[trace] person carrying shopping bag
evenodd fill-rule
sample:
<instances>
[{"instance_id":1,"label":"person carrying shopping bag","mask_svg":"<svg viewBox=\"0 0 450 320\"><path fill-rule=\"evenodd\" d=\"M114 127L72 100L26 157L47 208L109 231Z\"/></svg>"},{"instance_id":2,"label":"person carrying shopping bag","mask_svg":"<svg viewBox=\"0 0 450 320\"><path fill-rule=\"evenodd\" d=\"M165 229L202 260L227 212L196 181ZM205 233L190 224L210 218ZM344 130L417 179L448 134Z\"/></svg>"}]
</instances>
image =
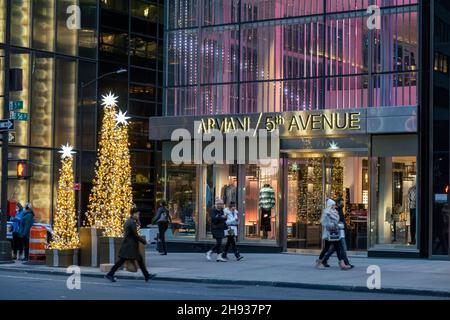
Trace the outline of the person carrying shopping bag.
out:
<instances>
[{"instance_id":1,"label":"person carrying shopping bag","mask_svg":"<svg viewBox=\"0 0 450 320\"><path fill-rule=\"evenodd\" d=\"M225 231L225 236L227 240L224 251L222 255L223 259L227 259L227 254L230 246L235 256L237 261L243 260L243 256L241 256L237 248L236 242L238 233L238 227L239 221L238 212L235 205L235 201L231 201L228 207L224 209L224 213L225 213L227 217L226 224L228 228Z\"/></svg>"},{"instance_id":2,"label":"person carrying shopping bag","mask_svg":"<svg viewBox=\"0 0 450 320\"><path fill-rule=\"evenodd\" d=\"M319 258L316 262L316 268L321 269L325 268L323 261L325 254L327 253L331 246L334 246L339 260L339 265L342 270L347 270L351 268L350 266L346 265L343 260L340 248L339 242L342 235L341 228L339 225L339 215L336 209L336 203L331 199L327 199L325 208L322 213L321 219L322 229L322 238L324 241L324 247L320 254Z\"/></svg>"}]
</instances>

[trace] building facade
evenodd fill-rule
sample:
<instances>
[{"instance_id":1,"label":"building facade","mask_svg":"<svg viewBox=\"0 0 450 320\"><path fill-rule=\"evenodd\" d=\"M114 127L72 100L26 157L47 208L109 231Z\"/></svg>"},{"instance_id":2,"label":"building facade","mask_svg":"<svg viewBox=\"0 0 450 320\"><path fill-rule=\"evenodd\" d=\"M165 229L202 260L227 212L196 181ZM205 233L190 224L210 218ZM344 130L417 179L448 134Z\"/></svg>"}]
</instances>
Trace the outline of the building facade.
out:
<instances>
[{"instance_id":1,"label":"building facade","mask_svg":"<svg viewBox=\"0 0 450 320\"><path fill-rule=\"evenodd\" d=\"M96 0L46 0L32 1L1 0L0 5L0 33L1 67L0 102L2 109L4 101L5 57L9 57L9 69L21 73L20 88L10 88L9 101L22 101L23 108L17 111L28 114L24 121L17 121L9 147L8 197L9 201L32 202L37 222L51 223L56 204L56 185L58 180L59 158L58 150L62 144L70 143L76 150L75 167L76 180L82 187L76 192L77 206L81 221L86 208L94 172L97 144L101 121L101 107L98 102L102 94L111 91L120 96L119 107L131 116L130 135L134 197L135 201L145 211L144 222L149 220L154 207L155 196L154 177L156 159L159 157L158 144L148 141L148 117L161 115L162 87L162 25L163 5L161 1L132 0L128 1ZM29 179L16 180L16 164L18 159L28 160L32 174ZM128 71L120 74L112 74L97 81L102 75L122 68ZM6 35L6 20L10 22L10 35ZM7 3L10 3L10 17L7 19ZM79 19L79 28L71 17ZM92 83L81 90L82 84ZM80 10L77 17L76 8Z\"/></svg>"},{"instance_id":2,"label":"building facade","mask_svg":"<svg viewBox=\"0 0 450 320\"><path fill-rule=\"evenodd\" d=\"M158 176L159 190L168 203L174 220L170 234L170 245L181 250L202 250L211 240L209 210L217 197L236 201L241 217L239 235L240 245L254 251L290 251L305 252L321 248L320 214L326 198L343 197L348 227L347 239L350 250L367 251L370 256L429 256L439 254L430 250L432 221L425 204L432 184L425 186L423 168L430 168L430 162L423 155L423 115L422 78L426 47L421 46L422 37L423 3L416 0L359 0L290 1L286 0L168 0L165 6L165 70L164 118L150 118L150 138L162 140L162 169ZM234 162L226 164L186 163L179 165L174 163L172 154L178 142L171 141L174 130L182 128L193 135L216 129L226 134L238 128L248 131L262 129L278 132L279 155L264 164ZM447 222L447 233L441 235L442 252L448 252L448 211L445 215L446 190L432 195L437 200ZM275 193L275 206L268 212L259 206L260 193L269 185ZM448 157L442 173L448 182ZM447 53L443 52L440 66L445 69ZM199 144L199 152L206 152L207 146ZM444 106L448 110L448 101L442 96ZM448 156L448 144L443 149Z\"/></svg>"}]
</instances>

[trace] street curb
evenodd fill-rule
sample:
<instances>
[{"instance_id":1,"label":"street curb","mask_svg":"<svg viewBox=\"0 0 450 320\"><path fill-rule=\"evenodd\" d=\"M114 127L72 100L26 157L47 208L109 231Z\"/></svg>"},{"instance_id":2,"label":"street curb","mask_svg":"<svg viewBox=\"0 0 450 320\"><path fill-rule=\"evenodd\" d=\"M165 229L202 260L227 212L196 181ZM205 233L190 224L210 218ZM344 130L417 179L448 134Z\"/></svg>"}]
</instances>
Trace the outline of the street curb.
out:
<instances>
[{"instance_id":1,"label":"street curb","mask_svg":"<svg viewBox=\"0 0 450 320\"><path fill-rule=\"evenodd\" d=\"M383 288L376 290L371 290L363 286L339 285L316 284L273 281L234 280L225 279L195 278L179 278L160 276L156 274L152 281L163 281L180 282L199 283L214 284L235 285L256 286L305 289L328 290L339 291L365 292L387 294L416 295L426 296L445 297L450 298L450 292L445 291L418 289L396 288ZM7 268L0 266L0 271L30 273L36 274L59 275L67 275L66 271L52 270L41 270L18 268ZM127 275L117 275L118 279L135 280L144 280L140 274L135 276ZM83 276L94 278L104 278L104 274L92 273L85 273Z\"/></svg>"}]
</instances>

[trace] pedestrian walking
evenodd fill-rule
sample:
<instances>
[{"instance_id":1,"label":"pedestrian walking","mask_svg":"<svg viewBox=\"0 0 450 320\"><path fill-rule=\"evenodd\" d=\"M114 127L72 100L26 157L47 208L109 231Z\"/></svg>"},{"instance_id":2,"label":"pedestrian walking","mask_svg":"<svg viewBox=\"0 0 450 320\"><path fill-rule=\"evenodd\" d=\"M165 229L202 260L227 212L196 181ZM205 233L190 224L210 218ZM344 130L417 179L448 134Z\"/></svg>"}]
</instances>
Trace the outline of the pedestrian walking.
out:
<instances>
[{"instance_id":1,"label":"pedestrian walking","mask_svg":"<svg viewBox=\"0 0 450 320\"><path fill-rule=\"evenodd\" d=\"M157 213L154 219L158 226L159 234L159 238L161 242L162 250L161 255L167 255L167 251L165 239L165 233L167 230L170 222L171 223L172 222L169 210L168 209L166 203L163 199L160 203L160 207L158 208Z\"/></svg>"},{"instance_id":2,"label":"pedestrian walking","mask_svg":"<svg viewBox=\"0 0 450 320\"><path fill-rule=\"evenodd\" d=\"M211 231L213 236L216 241L216 243L214 247L206 253L206 258L210 262L212 253L216 252L217 254L216 262L226 262L227 260L222 257L221 252L222 241L224 237L224 231L227 229L226 224L227 217L224 211L224 201L218 197L215 201L215 206L210 210L211 224Z\"/></svg>"},{"instance_id":3,"label":"pedestrian walking","mask_svg":"<svg viewBox=\"0 0 450 320\"><path fill-rule=\"evenodd\" d=\"M139 252L139 242L145 245L147 240L138 234L137 229L137 223L139 219L140 215L140 211L137 207L132 208L130 218L125 222L124 229L124 236L119 253L119 259L106 276L104 277L112 282L116 282L115 272L128 260L136 260L144 276L146 282L150 280L153 276L147 270L143 258Z\"/></svg>"},{"instance_id":4,"label":"pedestrian walking","mask_svg":"<svg viewBox=\"0 0 450 320\"><path fill-rule=\"evenodd\" d=\"M34 223L34 216L35 216L30 203L25 204L25 209L22 217L19 223L19 236L23 247L24 253L24 257L21 261L28 261L29 257L29 248L30 234L30 230Z\"/></svg>"},{"instance_id":5,"label":"pedestrian walking","mask_svg":"<svg viewBox=\"0 0 450 320\"><path fill-rule=\"evenodd\" d=\"M355 268L350 262L347 255L347 242L346 244L347 226L343 210L344 206L344 202L342 198L336 198L336 209L339 215L339 224L341 225L340 232L340 238L339 243L341 254L343 260L346 265L350 266L350 268ZM326 267L330 267L328 263L329 258L332 256L335 251L335 247L332 245L324 257L322 264Z\"/></svg>"},{"instance_id":6,"label":"pedestrian walking","mask_svg":"<svg viewBox=\"0 0 450 320\"><path fill-rule=\"evenodd\" d=\"M23 207L19 201L16 206L16 215L9 220L13 222L12 231L12 245L13 257L14 261L15 259L19 260L24 258L23 253L23 246L22 241L19 235L20 225L20 221L23 217L24 211Z\"/></svg>"},{"instance_id":7,"label":"pedestrian walking","mask_svg":"<svg viewBox=\"0 0 450 320\"><path fill-rule=\"evenodd\" d=\"M316 267L320 269L324 269L323 260L326 253L327 253L331 246L334 246L338 257L339 263L340 268L344 270L350 269L350 266L346 265L343 260L340 249L339 242L341 237L341 233L339 227L339 215L336 209L336 202L329 198L326 202L326 206L322 213L321 219L322 229L322 238L324 241L324 247L320 254L319 258L316 262Z\"/></svg>"},{"instance_id":8,"label":"pedestrian walking","mask_svg":"<svg viewBox=\"0 0 450 320\"><path fill-rule=\"evenodd\" d=\"M235 256L237 261L239 261L243 259L239 252L236 244L238 232L238 227L239 221L238 212L234 201L231 201L228 207L223 210L227 218L226 222L226 226L229 228L225 230L225 234L227 240L224 251L222 255L223 259L227 259L227 254L230 246Z\"/></svg>"}]
</instances>

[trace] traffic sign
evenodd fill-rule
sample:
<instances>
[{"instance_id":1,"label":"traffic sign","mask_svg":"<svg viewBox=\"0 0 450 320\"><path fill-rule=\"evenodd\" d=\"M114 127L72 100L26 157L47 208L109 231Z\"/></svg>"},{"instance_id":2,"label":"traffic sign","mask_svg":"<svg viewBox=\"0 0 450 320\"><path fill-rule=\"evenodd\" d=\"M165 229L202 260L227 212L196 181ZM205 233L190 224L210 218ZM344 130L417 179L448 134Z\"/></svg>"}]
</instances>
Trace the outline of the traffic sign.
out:
<instances>
[{"instance_id":1,"label":"traffic sign","mask_svg":"<svg viewBox=\"0 0 450 320\"><path fill-rule=\"evenodd\" d=\"M10 119L2 119L4 120L0 120L0 131L4 131L13 130L14 128L14 120Z\"/></svg>"},{"instance_id":2,"label":"traffic sign","mask_svg":"<svg viewBox=\"0 0 450 320\"><path fill-rule=\"evenodd\" d=\"M7 133L9 134L9 143L15 143L16 141L16 132L11 132Z\"/></svg>"},{"instance_id":3,"label":"traffic sign","mask_svg":"<svg viewBox=\"0 0 450 320\"><path fill-rule=\"evenodd\" d=\"M10 117L13 119L21 121L25 121L28 120L28 113L19 112L15 111L11 111L10 113Z\"/></svg>"},{"instance_id":4,"label":"traffic sign","mask_svg":"<svg viewBox=\"0 0 450 320\"><path fill-rule=\"evenodd\" d=\"M23 101L10 101L9 104L9 110L19 110L23 109L24 103L23 105Z\"/></svg>"}]
</instances>

